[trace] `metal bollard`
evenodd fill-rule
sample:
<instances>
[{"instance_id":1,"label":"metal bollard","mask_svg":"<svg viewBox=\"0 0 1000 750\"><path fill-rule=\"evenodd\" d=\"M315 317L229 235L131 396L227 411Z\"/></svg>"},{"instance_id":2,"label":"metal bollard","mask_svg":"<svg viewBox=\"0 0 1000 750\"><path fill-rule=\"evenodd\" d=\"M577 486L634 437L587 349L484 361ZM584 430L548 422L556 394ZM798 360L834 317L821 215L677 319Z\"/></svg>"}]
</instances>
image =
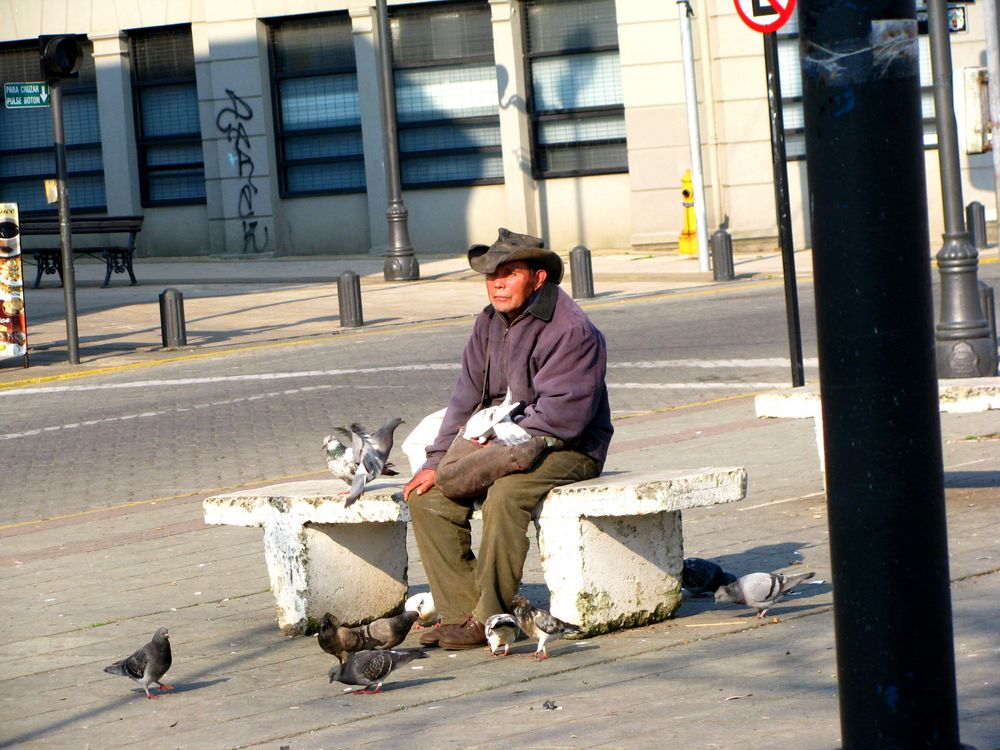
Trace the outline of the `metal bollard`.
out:
<instances>
[{"instance_id":1,"label":"metal bollard","mask_svg":"<svg viewBox=\"0 0 1000 750\"><path fill-rule=\"evenodd\" d=\"M713 277L715 281L727 281L734 280L735 276L731 235L728 230L729 218L727 214L724 221L710 238Z\"/></svg>"},{"instance_id":2,"label":"metal bollard","mask_svg":"<svg viewBox=\"0 0 1000 750\"><path fill-rule=\"evenodd\" d=\"M166 349L174 349L187 345L185 320L182 294L177 288L167 288L159 295L162 347Z\"/></svg>"},{"instance_id":3,"label":"metal bollard","mask_svg":"<svg viewBox=\"0 0 1000 750\"><path fill-rule=\"evenodd\" d=\"M981 306L989 329L990 340L994 342L993 352L995 359L997 356L996 352L997 334L997 325L994 294L993 288L983 281L979 281L978 284ZM997 375L997 362L994 360L993 372Z\"/></svg>"},{"instance_id":4,"label":"metal bollard","mask_svg":"<svg viewBox=\"0 0 1000 750\"><path fill-rule=\"evenodd\" d=\"M360 282L360 278L355 272L347 271L340 275L338 282L338 296L340 320L341 327L363 327L363 317Z\"/></svg>"},{"instance_id":5,"label":"metal bollard","mask_svg":"<svg viewBox=\"0 0 1000 750\"><path fill-rule=\"evenodd\" d=\"M572 295L574 299L592 298L594 293L591 258L590 250L581 245L574 248L570 253L570 260Z\"/></svg>"},{"instance_id":6,"label":"metal bollard","mask_svg":"<svg viewBox=\"0 0 1000 750\"><path fill-rule=\"evenodd\" d=\"M979 250L985 249L988 245L987 240L987 231L984 205L977 201L973 201L966 208L967 227L971 244Z\"/></svg>"}]
</instances>

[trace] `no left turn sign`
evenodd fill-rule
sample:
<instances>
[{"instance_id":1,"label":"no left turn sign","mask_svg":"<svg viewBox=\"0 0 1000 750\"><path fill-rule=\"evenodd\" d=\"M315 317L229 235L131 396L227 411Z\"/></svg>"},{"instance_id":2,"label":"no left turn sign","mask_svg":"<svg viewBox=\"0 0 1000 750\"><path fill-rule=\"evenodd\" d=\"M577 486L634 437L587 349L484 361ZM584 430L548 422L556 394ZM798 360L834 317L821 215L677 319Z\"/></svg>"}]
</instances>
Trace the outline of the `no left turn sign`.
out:
<instances>
[{"instance_id":1,"label":"no left turn sign","mask_svg":"<svg viewBox=\"0 0 1000 750\"><path fill-rule=\"evenodd\" d=\"M776 31L786 23L794 10L795 0L734 0L737 12L745 24L753 30L763 33L768 33Z\"/></svg>"}]
</instances>

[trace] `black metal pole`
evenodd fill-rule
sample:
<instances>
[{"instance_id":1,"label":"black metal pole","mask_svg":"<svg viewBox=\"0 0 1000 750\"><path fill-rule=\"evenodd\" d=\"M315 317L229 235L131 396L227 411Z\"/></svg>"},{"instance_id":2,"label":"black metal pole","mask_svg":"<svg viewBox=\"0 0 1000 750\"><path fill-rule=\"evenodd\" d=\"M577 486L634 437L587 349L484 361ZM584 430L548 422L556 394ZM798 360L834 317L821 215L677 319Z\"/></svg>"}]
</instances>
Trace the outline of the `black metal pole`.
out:
<instances>
[{"instance_id":1,"label":"black metal pole","mask_svg":"<svg viewBox=\"0 0 1000 750\"><path fill-rule=\"evenodd\" d=\"M408 213L404 205L402 197L397 135L397 119L395 105L391 42L386 4L386 0L376 0L377 25L378 33L377 37L383 125L383 137L388 203L387 215L388 229L388 244L384 266L384 280L419 280L419 265L408 234Z\"/></svg>"},{"instance_id":2,"label":"black metal pole","mask_svg":"<svg viewBox=\"0 0 1000 750\"><path fill-rule=\"evenodd\" d=\"M62 105L61 84L60 79L51 79L49 83L51 100L50 105L54 138L61 248L62 275L66 315L68 360L70 364L79 364L79 346L75 289L75 274L73 260L69 195L67 180L67 167Z\"/></svg>"},{"instance_id":3,"label":"black metal pole","mask_svg":"<svg viewBox=\"0 0 1000 750\"><path fill-rule=\"evenodd\" d=\"M881 0L850 4L837 0L802 0L798 3L809 195L812 217L815 288L842 740L844 749L926 748L957 750L959 743L939 410L933 346L933 317L914 0Z\"/></svg>"},{"instance_id":4,"label":"black metal pole","mask_svg":"<svg viewBox=\"0 0 1000 750\"><path fill-rule=\"evenodd\" d=\"M997 375L997 348L980 305L977 280L978 252L970 241L964 221L957 129L953 101L952 70L946 0L928 0L927 5L937 134L945 228L943 246L936 256L941 280L941 308L936 334L937 374L943 378L985 377Z\"/></svg>"},{"instance_id":5,"label":"black metal pole","mask_svg":"<svg viewBox=\"0 0 1000 750\"><path fill-rule=\"evenodd\" d=\"M790 207L788 189L787 164L782 113L781 90L776 33L765 33L764 38L765 66L766 71L776 215L780 250L782 256L786 312L793 387L803 386L805 381L801 340L801 336Z\"/></svg>"}]
</instances>

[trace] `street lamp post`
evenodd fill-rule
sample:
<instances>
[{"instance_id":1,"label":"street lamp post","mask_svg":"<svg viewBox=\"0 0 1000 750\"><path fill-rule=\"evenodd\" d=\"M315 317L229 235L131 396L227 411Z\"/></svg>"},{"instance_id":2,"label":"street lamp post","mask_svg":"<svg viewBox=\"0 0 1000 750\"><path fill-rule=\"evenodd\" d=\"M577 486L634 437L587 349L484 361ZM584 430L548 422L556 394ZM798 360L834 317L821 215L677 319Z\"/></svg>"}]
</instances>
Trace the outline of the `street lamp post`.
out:
<instances>
[{"instance_id":1,"label":"street lamp post","mask_svg":"<svg viewBox=\"0 0 1000 750\"><path fill-rule=\"evenodd\" d=\"M407 222L408 213L402 200L392 65L391 40L385 0L376 0L379 58L383 128L383 141L388 201L387 217L388 229L388 242L384 265L384 280L389 281L419 279L419 264L410 241Z\"/></svg>"},{"instance_id":2,"label":"street lamp post","mask_svg":"<svg viewBox=\"0 0 1000 750\"><path fill-rule=\"evenodd\" d=\"M941 282L940 318L936 328L935 340L937 373L940 378L986 377L997 375L997 349L980 303L977 278L978 252L970 241L964 219L956 120L953 105L952 69L946 4L945 0L928 0L927 5L937 133L945 227L943 246L936 256Z\"/></svg>"}]
</instances>

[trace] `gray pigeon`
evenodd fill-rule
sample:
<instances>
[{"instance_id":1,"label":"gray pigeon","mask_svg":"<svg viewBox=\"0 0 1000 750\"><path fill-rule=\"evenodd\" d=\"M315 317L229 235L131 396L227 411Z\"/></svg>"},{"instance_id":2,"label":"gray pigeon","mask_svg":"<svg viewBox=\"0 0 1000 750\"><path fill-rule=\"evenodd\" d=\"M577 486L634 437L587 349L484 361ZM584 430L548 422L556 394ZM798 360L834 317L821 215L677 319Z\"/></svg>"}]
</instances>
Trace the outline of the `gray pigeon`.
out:
<instances>
[{"instance_id":1,"label":"gray pigeon","mask_svg":"<svg viewBox=\"0 0 1000 750\"><path fill-rule=\"evenodd\" d=\"M510 603L520 628L527 636L538 640L538 647L534 655L534 659L543 660L549 658L546 648L546 642L558 639L565 635L580 635L581 629L576 625L564 622L545 611L535 607L522 595L516 595Z\"/></svg>"},{"instance_id":2,"label":"gray pigeon","mask_svg":"<svg viewBox=\"0 0 1000 750\"><path fill-rule=\"evenodd\" d=\"M418 658L426 658L426 653L422 651L399 651L386 649L382 650L363 650L353 654L344 663L336 662L329 671L329 679L331 683L336 680L348 685L362 685L364 689L352 692L363 694L374 694L382 692L382 684L389 674L399 666Z\"/></svg>"},{"instance_id":3,"label":"gray pigeon","mask_svg":"<svg viewBox=\"0 0 1000 750\"><path fill-rule=\"evenodd\" d=\"M715 601L745 604L757 609L756 618L763 618L769 609L797 585L814 577L814 571L790 575L756 572L742 576L734 582L719 588L715 593Z\"/></svg>"},{"instance_id":4,"label":"gray pigeon","mask_svg":"<svg viewBox=\"0 0 1000 750\"><path fill-rule=\"evenodd\" d=\"M720 587L736 581L736 576L723 570L721 566L716 563L701 558L691 557L683 560L682 579L682 586L694 596L711 595Z\"/></svg>"},{"instance_id":5,"label":"gray pigeon","mask_svg":"<svg viewBox=\"0 0 1000 750\"><path fill-rule=\"evenodd\" d=\"M104 672L114 675L129 677L140 684L145 691L148 699L153 699L159 697L149 692L149 684L156 683L161 690L172 690L173 686L159 681L171 666L172 660L168 629L162 626L155 632L151 641L125 659L104 668Z\"/></svg>"},{"instance_id":6,"label":"gray pigeon","mask_svg":"<svg viewBox=\"0 0 1000 750\"><path fill-rule=\"evenodd\" d=\"M322 443L328 468L333 475L349 485L353 483L358 466L358 462L353 449L353 437L347 429L340 427L332 427L333 433L327 436ZM389 461L383 466L382 475L387 476L396 476L398 473Z\"/></svg>"},{"instance_id":7,"label":"gray pigeon","mask_svg":"<svg viewBox=\"0 0 1000 750\"><path fill-rule=\"evenodd\" d=\"M320 622L318 641L323 650L335 656L339 661L343 662L347 654L364 650L389 649L399 645L406 637L419 616L417 611L405 611L398 616L377 619L366 625L349 628L340 624L336 617L326 612Z\"/></svg>"},{"instance_id":8,"label":"gray pigeon","mask_svg":"<svg viewBox=\"0 0 1000 750\"><path fill-rule=\"evenodd\" d=\"M505 613L491 615L484 624L485 633L491 652L495 656L508 656L510 645L515 642L519 628L517 619L513 615ZM502 646L503 652L499 653Z\"/></svg>"},{"instance_id":9,"label":"gray pigeon","mask_svg":"<svg viewBox=\"0 0 1000 750\"><path fill-rule=\"evenodd\" d=\"M353 453L358 462L349 493L345 501L345 506L349 506L364 493L367 483L382 474L392 447L394 431L403 420L397 417L392 417L375 433L369 434L360 424L352 423L351 428Z\"/></svg>"}]
</instances>

